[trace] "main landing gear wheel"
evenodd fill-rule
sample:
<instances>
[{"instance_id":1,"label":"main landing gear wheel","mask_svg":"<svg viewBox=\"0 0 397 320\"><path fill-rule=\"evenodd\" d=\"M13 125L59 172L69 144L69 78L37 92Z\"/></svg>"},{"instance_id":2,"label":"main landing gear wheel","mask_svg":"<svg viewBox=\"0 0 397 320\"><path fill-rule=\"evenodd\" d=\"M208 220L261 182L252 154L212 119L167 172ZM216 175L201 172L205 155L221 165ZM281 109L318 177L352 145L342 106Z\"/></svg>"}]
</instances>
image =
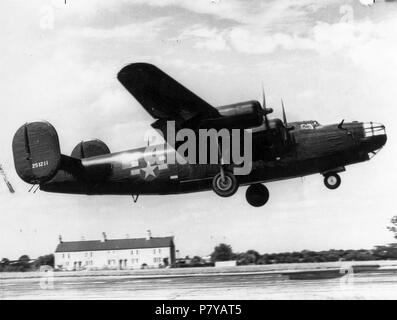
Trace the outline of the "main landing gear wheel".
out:
<instances>
[{"instance_id":1,"label":"main landing gear wheel","mask_svg":"<svg viewBox=\"0 0 397 320\"><path fill-rule=\"evenodd\" d=\"M267 188L267 187L262 184L253 184L248 187L246 191L246 199L249 204L255 207L260 207L264 205L268 202L269 196L269 192Z\"/></svg>"},{"instance_id":2,"label":"main landing gear wheel","mask_svg":"<svg viewBox=\"0 0 397 320\"><path fill-rule=\"evenodd\" d=\"M213 179L212 185L214 192L218 195L222 197L229 197L233 195L237 190L239 186L236 178L232 173L225 171L223 173L221 172L216 175Z\"/></svg>"},{"instance_id":3,"label":"main landing gear wheel","mask_svg":"<svg viewBox=\"0 0 397 320\"><path fill-rule=\"evenodd\" d=\"M324 176L324 183L327 188L333 190L339 187L341 183L341 179L339 175L336 173L329 173Z\"/></svg>"}]
</instances>

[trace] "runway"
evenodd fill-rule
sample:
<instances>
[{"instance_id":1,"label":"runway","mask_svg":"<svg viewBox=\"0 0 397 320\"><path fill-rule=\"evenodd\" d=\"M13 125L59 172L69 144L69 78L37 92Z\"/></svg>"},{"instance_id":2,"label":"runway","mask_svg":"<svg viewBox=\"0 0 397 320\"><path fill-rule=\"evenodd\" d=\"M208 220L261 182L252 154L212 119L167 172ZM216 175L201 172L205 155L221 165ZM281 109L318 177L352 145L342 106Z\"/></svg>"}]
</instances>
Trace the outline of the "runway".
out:
<instances>
[{"instance_id":1,"label":"runway","mask_svg":"<svg viewBox=\"0 0 397 320\"><path fill-rule=\"evenodd\" d=\"M53 283L38 277L1 279L0 288L0 299L171 299L230 299L234 300L255 299L397 299L397 270L364 271L356 274L342 274L337 268L328 270L280 272L245 272L222 274L196 274L153 276L120 275L78 276L54 276Z\"/></svg>"}]
</instances>

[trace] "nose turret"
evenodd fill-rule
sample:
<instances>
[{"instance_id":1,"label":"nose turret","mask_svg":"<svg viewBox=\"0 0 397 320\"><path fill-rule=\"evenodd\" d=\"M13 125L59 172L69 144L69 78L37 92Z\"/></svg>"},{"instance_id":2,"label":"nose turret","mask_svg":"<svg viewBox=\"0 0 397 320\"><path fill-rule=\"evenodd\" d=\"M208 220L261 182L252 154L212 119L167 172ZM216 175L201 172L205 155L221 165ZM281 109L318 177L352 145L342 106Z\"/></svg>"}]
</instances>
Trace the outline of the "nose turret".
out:
<instances>
[{"instance_id":1,"label":"nose turret","mask_svg":"<svg viewBox=\"0 0 397 320\"><path fill-rule=\"evenodd\" d=\"M384 146L387 140L387 137L384 125L379 123L369 122L365 122L367 123L363 123L363 137L361 138L360 145L366 152L376 154L376 152Z\"/></svg>"}]
</instances>

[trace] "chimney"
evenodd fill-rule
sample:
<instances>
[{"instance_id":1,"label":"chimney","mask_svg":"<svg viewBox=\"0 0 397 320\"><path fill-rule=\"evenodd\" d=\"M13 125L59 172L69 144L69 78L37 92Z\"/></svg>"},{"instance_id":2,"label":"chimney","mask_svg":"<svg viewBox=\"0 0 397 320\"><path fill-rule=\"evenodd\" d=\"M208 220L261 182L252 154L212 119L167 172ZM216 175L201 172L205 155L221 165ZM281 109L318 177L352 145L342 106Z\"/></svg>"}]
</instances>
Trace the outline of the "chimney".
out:
<instances>
[{"instance_id":1,"label":"chimney","mask_svg":"<svg viewBox=\"0 0 397 320\"><path fill-rule=\"evenodd\" d=\"M107 240L106 233L104 232L102 232L102 237L101 242L105 242Z\"/></svg>"},{"instance_id":2,"label":"chimney","mask_svg":"<svg viewBox=\"0 0 397 320\"><path fill-rule=\"evenodd\" d=\"M152 238L151 231L149 230L147 230L147 233L146 240L150 240Z\"/></svg>"},{"instance_id":3,"label":"chimney","mask_svg":"<svg viewBox=\"0 0 397 320\"><path fill-rule=\"evenodd\" d=\"M63 243L62 238L62 236L60 235L58 237L59 239L59 243Z\"/></svg>"}]
</instances>

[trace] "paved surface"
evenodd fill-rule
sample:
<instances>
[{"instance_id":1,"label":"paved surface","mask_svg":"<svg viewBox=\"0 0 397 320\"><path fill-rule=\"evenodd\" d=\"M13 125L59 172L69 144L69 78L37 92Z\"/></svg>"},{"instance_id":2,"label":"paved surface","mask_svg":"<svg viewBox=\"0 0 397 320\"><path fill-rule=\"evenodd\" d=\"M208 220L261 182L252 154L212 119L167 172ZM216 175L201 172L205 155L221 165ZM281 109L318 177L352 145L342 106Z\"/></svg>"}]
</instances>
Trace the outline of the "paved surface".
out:
<instances>
[{"instance_id":1,"label":"paved surface","mask_svg":"<svg viewBox=\"0 0 397 320\"><path fill-rule=\"evenodd\" d=\"M397 270L387 270L341 275L339 270L323 272L319 271L299 273L271 273L267 272L212 275L166 276L161 277L155 276L146 277L126 276L59 276L55 273L53 285L44 278L26 278L0 279L0 299L397 299Z\"/></svg>"}]
</instances>

